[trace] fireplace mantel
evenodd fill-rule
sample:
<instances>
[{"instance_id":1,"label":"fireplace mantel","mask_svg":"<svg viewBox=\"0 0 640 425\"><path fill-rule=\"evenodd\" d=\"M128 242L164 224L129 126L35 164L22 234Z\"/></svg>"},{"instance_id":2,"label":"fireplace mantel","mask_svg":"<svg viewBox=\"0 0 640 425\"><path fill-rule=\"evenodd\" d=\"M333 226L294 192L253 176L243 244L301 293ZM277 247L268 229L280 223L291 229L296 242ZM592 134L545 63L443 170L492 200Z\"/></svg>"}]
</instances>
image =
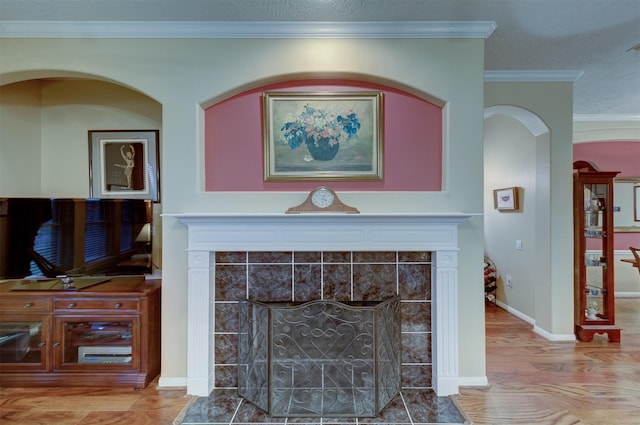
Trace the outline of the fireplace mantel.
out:
<instances>
[{"instance_id":1,"label":"fireplace mantel","mask_svg":"<svg viewBox=\"0 0 640 425\"><path fill-rule=\"evenodd\" d=\"M432 311L433 337L433 388L439 396L458 393L458 225L475 214L455 213L412 214L334 214L330 213L310 214L224 214L186 213L164 215L175 218L188 227L187 394L206 396L214 389L213 372L214 358L212 301L214 290L212 286L216 251L326 251L331 250L354 251L368 251L387 250L406 251L425 250L433 252L432 279L433 306Z\"/></svg>"}]
</instances>

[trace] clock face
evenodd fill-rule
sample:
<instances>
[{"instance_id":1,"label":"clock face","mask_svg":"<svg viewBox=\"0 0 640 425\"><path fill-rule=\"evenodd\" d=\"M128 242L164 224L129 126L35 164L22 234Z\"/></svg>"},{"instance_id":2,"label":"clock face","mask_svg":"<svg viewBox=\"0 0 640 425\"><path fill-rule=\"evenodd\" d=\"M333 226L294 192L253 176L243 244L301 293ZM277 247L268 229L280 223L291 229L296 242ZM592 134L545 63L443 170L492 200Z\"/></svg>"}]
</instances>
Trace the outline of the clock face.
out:
<instances>
[{"instance_id":1,"label":"clock face","mask_svg":"<svg viewBox=\"0 0 640 425\"><path fill-rule=\"evenodd\" d=\"M313 205L319 208L326 208L333 204L335 198L333 193L329 190L325 188L321 188L314 191L311 198Z\"/></svg>"}]
</instances>

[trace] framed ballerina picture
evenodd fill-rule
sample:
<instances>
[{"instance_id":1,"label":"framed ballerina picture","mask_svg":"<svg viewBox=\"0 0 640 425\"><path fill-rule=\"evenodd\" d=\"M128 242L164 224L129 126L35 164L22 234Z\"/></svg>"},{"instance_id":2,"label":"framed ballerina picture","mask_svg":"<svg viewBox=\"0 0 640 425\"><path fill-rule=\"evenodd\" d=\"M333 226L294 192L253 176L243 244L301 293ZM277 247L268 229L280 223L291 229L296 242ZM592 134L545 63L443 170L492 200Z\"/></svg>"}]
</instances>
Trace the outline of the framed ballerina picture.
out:
<instances>
[{"instance_id":1,"label":"framed ballerina picture","mask_svg":"<svg viewBox=\"0 0 640 425\"><path fill-rule=\"evenodd\" d=\"M89 162L90 184L90 198L148 199L159 202L159 163L158 159L159 141L159 130L109 130L105 131L91 130L89 134Z\"/></svg>"}]
</instances>

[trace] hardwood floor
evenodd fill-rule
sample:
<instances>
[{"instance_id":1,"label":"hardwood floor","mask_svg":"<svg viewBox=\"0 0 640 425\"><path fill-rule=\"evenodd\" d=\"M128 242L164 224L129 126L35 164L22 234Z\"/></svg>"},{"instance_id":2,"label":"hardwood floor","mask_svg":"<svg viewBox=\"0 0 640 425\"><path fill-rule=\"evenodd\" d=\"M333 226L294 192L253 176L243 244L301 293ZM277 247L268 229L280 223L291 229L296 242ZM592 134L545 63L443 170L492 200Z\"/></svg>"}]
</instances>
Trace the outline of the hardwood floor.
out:
<instances>
[{"instance_id":1,"label":"hardwood floor","mask_svg":"<svg viewBox=\"0 0 640 425\"><path fill-rule=\"evenodd\" d=\"M473 423L494 425L509 424L545 425L549 424L640 425L640 298L624 298L617 301L617 322L623 329L621 343L608 343L605 336L597 335L592 343L570 342L551 342L533 333L530 325L497 307L487 306L487 371L490 385L488 389L463 388L456 400ZM184 389L158 389L154 382L141 392L132 389L36 388L0 388L0 425L171 425L192 397L186 395Z\"/></svg>"},{"instance_id":2,"label":"hardwood floor","mask_svg":"<svg viewBox=\"0 0 640 425\"><path fill-rule=\"evenodd\" d=\"M529 424L544 425L549 424L640 425L640 298L619 298L616 303L616 322L622 329L622 343L609 343L605 335L597 335L592 342L551 342L533 333L530 325L497 307L487 306L486 320L487 350L487 371L490 389L478 389L462 388L457 400L474 424Z\"/></svg>"},{"instance_id":3,"label":"hardwood floor","mask_svg":"<svg viewBox=\"0 0 640 425\"><path fill-rule=\"evenodd\" d=\"M171 425L192 397L187 396L184 389L158 390L155 381L146 388L138 392L132 388L108 389L74 388L0 388L0 424L5 425L158 425Z\"/></svg>"}]
</instances>

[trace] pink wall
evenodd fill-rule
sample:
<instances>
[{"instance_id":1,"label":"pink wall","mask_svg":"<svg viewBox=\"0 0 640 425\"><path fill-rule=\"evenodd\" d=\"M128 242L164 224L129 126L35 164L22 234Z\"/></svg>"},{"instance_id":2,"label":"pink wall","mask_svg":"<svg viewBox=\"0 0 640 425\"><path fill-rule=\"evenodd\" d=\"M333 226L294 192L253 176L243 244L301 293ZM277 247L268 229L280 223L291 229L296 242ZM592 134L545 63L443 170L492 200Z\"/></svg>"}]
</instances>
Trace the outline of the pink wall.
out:
<instances>
[{"instance_id":1,"label":"pink wall","mask_svg":"<svg viewBox=\"0 0 640 425\"><path fill-rule=\"evenodd\" d=\"M573 145L573 161L582 160L591 161L602 171L620 171L619 177L640 177L640 141L603 141L599 142L577 143Z\"/></svg>"},{"instance_id":2,"label":"pink wall","mask_svg":"<svg viewBox=\"0 0 640 425\"><path fill-rule=\"evenodd\" d=\"M626 250L630 247L640 247L640 233L634 232L630 232L624 233L620 232L616 232L614 236L614 250Z\"/></svg>"},{"instance_id":3,"label":"pink wall","mask_svg":"<svg viewBox=\"0 0 640 425\"><path fill-rule=\"evenodd\" d=\"M602 171L620 171L617 177L640 177L640 141L602 141L598 142L578 143L573 145L573 161L584 160L592 162ZM634 232L616 232L614 236L614 250L627 250L629 246L640 246L640 233ZM591 245L587 244L587 249L598 249L597 244Z\"/></svg>"},{"instance_id":4,"label":"pink wall","mask_svg":"<svg viewBox=\"0 0 640 425\"><path fill-rule=\"evenodd\" d=\"M205 190L210 191L289 191L308 190L323 183L318 181L294 182L265 182L263 168L262 91L356 91L377 90L383 92L384 129L383 134L383 181L332 181L326 184L336 190L379 191L440 191L442 187L442 112L441 108L423 99L394 88L369 83L341 80L306 80L269 85L249 90L217 104L205 110Z\"/></svg>"}]
</instances>

